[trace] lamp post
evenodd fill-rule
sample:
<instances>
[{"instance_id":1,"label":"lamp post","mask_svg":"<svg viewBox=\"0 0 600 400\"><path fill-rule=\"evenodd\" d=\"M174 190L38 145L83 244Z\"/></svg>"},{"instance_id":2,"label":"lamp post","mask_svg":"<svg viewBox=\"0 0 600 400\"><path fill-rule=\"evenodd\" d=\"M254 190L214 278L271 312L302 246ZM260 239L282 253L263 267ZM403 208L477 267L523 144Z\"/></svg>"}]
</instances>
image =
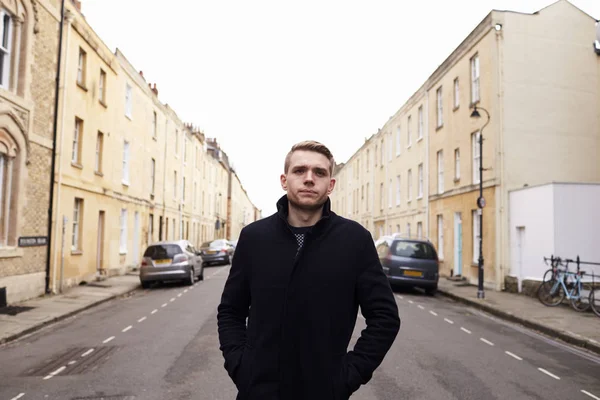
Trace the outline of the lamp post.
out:
<instances>
[{"instance_id":1,"label":"lamp post","mask_svg":"<svg viewBox=\"0 0 600 400\"><path fill-rule=\"evenodd\" d=\"M477 200L479 219L479 247L478 270L478 287L477 298L481 299L485 298L484 285L483 286L484 278L484 262L482 245L483 243L483 209L485 206L485 200L483 196L483 151L482 153L483 145L483 130L488 124L490 120L490 116L487 110L481 107L475 105L470 117L473 118L480 118L481 116L478 110L484 111L487 117L487 120L479 132L479 150L480 154L479 161L479 196Z\"/></svg>"}]
</instances>

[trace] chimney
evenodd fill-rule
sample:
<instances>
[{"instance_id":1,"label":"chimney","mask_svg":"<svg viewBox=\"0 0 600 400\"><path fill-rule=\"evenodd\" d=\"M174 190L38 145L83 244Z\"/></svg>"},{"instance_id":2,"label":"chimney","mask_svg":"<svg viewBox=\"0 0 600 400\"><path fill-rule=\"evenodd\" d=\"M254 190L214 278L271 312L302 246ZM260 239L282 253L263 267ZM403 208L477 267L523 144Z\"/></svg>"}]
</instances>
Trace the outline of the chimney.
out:
<instances>
[{"instance_id":1,"label":"chimney","mask_svg":"<svg viewBox=\"0 0 600 400\"><path fill-rule=\"evenodd\" d=\"M145 80L144 76L143 71L140 70L139 73L141 77Z\"/></svg>"},{"instance_id":2,"label":"chimney","mask_svg":"<svg viewBox=\"0 0 600 400\"><path fill-rule=\"evenodd\" d=\"M158 91L156 85L156 83L154 83L152 90L157 97L158 95Z\"/></svg>"},{"instance_id":3,"label":"chimney","mask_svg":"<svg viewBox=\"0 0 600 400\"><path fill-rule=\"evenodd\" d=\"M80 12L81 12L81 1L77 0L72 0L72 2L76 9Z\"/></svg>"}]
</instances>

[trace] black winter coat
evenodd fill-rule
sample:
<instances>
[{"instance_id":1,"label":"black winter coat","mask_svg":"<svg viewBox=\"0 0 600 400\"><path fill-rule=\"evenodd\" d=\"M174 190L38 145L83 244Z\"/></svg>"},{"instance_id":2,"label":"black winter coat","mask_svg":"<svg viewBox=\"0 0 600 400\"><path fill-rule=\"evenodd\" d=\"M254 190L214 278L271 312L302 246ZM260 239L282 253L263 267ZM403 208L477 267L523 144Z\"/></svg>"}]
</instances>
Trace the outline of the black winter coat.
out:
<instances>
[{"instance_id":1,"label":"black winter coat","mask_svg":"<svg viewBox=\"0 0 600 400\"><path fill-rule=\"evenodd\" d=\"M325 204L322 218L306 235L302 249L299 254L297 241L287 222L288 199L285 195L278 201L278 213L249 225L242 230L218 309L218 330L221 350L225 359L225 368L238 389L237 400L345 400L363 384L367 383L393 343L400 327L397 305L386 277L383 272L370 233L356 222L340 217L330 210L330 200ZM348 347L356 321L359 306L367 324L353 350L348 352Z\"/></svg>"}]
</instances>

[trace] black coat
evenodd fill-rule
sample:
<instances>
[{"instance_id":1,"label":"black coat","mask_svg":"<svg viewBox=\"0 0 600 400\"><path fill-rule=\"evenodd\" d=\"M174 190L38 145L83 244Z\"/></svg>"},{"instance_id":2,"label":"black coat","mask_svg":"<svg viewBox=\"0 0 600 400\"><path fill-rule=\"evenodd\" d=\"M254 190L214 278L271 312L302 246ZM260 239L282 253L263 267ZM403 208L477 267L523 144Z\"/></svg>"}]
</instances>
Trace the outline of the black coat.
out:
<instances>
[{"instance_id":1,"label":"black coat","mask_svg":"<svg viewBox=\"0 0 600 400\"><path fill-rule=\"evenodd\" d=\"M322 218L306 235L302 250L297 254L298 244L287 222L288 201L286 195L278 201L278 213L249 225L242 230L218 309L218 333L227 371L238 388L238 400L345 400L363 384L368 382L394 341L400 326L397 306L389 284L380 264L370 233L357 223L338 216L330 210L330 200L325 204ZM356 321L359 305L367 325L352 352L347 350Z\"/></svg>"}]
</instances>

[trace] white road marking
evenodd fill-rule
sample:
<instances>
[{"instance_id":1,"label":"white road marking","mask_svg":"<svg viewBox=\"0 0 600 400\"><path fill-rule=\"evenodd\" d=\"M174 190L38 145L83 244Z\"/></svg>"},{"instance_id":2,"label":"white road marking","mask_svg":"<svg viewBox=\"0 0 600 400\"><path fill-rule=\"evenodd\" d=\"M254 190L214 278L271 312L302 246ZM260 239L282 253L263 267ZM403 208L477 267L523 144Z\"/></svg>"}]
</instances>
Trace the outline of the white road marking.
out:
<instances>
[{"instance_id":1,"label":"white road marking","mask_svg":"<svg viewBox=\"0 0 600 400\"><path fill-rule=\"evenodd\" d=\"M506 354L520 361L524 360L520 357L508 351L505 351Z\"/></svg>"},{"instance_id":2,"label":"white road marking","mask_svg":"<svg viewBox=\"0 0 600 400\"><path fill-rule=\"evenodd\" d=\"M112 336L108 338L103 341L104 345L105 344L111 341L116 337L114 336Z\"/></svg>"},{"instance_id":3,"label":"white road marking","mask_svg":"<svg viewBox=\"0 0 600 400\"><path fill-rule=\"evenodd\" d=\"M189 290L193 290L195 285L191 287L190 286Z\"/></svg>"},{"instance_id":4,"label":"white road marking","mask_svg":"<svg viewBox=\"0 0 600 400\"><path fill-rule=\"evenodd\" d=\"M538 370L547 375L557 380L560 380L561 378L555 375L544 369L540 368L538 368Z\"/></svg>"},{"instance_id":5,"label":"white road marking","mask_svg":"<svg viewBox=\"0 0 600 400\"><path fill-rule=\"evenodd\" d=\"M95 351L94 350L92 347L91 349L90 349L84 353L83 352L82 357L85 357Z\"/></svg>"},{"instance_id":6,"label":"white road marking","mask_svg":"<svg viewBox=\"0 0 600 400\"><path fill-rule=\"evenodd\" d=\"M48 376L44 377L44 380L46 380L50 379L56 375L60 373L66 369L66 366L63 366L50 373Z\"/></svg>"},{"instance_id":7,"label":"white road marking","mask_svg":"<svg viewBox=\"0 0 600 400\"><path fill-rule=\"evenodd\" d=\"M152 314L154 314L159 310L155 309L150 313Z\"/></svg>"},{"instance_id":8,"label":"white road marking","mask_svg":"<svg viewBox=\"0 0 600 400\"><path fill-rule=\"evenodd\" d=\"M461 330L469 334L473 333L472 332L468 330L463 327L461 327Z\"/></svg>"},{"instance_id":9,"label":"white road marking","mask_svg":"<svg viewBox=\"0 0 600 400\"><path fill-rule=\"evenodd\" d=\"M10 400L17 400L21 398L26 394L24 393L20 393L20 394Z\"/></svg>"},{"instance_id":10,"label":"white road marking","mask_svg":"<svg viewBox=\"0 0 600 400\"><path fill-rule=\"evenodd\" d=\"M224 267L220 269L216 272L210 275L207 279L211 279L210 278L215 276L219 274L228 267Z\"/></svg>"},{"instance_id":11,"label":"white road marking","mask_svg":"<svg viewBox=\"0 0 600 400\"><path fill-rule=\"evenodd\" d=\"M422 310L426 309L421 305L418 305L418 309L419 308Z\"/></svg>"},{"instance_id":12,"label":"white road marking","mask_svg":"<svg viewBox=\"0 0 600 400\"><path fill-rule=\"evenodd\" d=\"M403 298L404 300L403 296L397 295L396 296L397 298L402 300Z\"/></svg>"},{"instance_id":13,"label":"white road marking","mask_svg":"<svg viewBox=\"0 0 600 400\"><path fill-rule=\"evenodd\" d=\"M431 314L435 316L438 316L438 314L433 311L430 311L430 315Z\"/></svg>"},{"instance_id":14,"label":"white road marking","mask_svg":"<svg viewBox=\"0 0 600 400\"><path fill-rule=\"evenodd\" d=\"M415 303L411 300L407 301L411 304L413 304Z\"/></svg>"},{"instance_id":15,"label":"white road marking","mask_svg":"<svg viewBox=\"0 0 600 400\"><path fill-rule=\"evenodd\" d=\"M592 398L596 400L600 400L600 397L598 397L589 392L585 391L586 390L581 390L581 392Z\"/></svg>"},{"instance_id":16,"label":"white road marking","mask_svg":"<svg viewBox=\"0 0 600 400\"><path fill-rule=\"evenodd\" d=\"M72 365L76 363L77 362L73 360L69 362L68 365Z\"/></svg>"},{"instance_id":17,"label":"white road marking","mask_svg":"<svg viewBox=\"0 0 600 400\"><path fill-rule=\"evenodd\" d=\"M166 307L167 305L167 303L165 303L160 307Z\"/></svg>"},{"instance_id":18,"label":"white road marking","mask_svg":"<svg viewBox=\"0 0 600 400\"><path fill-rule=\"evenodd\" d=\"M484 338L480 338L481 341L491 346L495 346L493 345L495 344L490 341Z\"/></svg>"},{"instance_id":19,"label":"white road marking","mask_svg":"<svg viewBox=\"0 0 600 400\"><path fill-rule=\"evenodd\" d=\"M170 301L171 302L175 301L175 298L171 298Z\"/></svg>"},{"instance_id":20,"label":"white road marking","mask_svg":"<svg viewBox=\"0 0 600 400\"><path fill-rule=\"evenodd\" d=\"M123 334L124 333L128 331L133 327L131 325L127 327L122 330Z\"/></svg>"},{"instance_id":21,"label":"white road marking","mask_svg":"<svg viewBox=\"0 0 600 400\"><path fill-rule=\"evenodd\" d=\"M182 295L182 293L180 293L180 295L179 293L177 297L181 297Z\"/></svg>"},{"instance_id":22,"label":"white road marking","mask_svg":"<svg viewBox=\"0 0 600 400\"><path fill-rule=\"evenodd\" d=\"M454 324L454 322L453 321L446 318L445 317L444 321L450 324Z\"/></svg>"},{"instance_id":23,"label":"white road marking","mask_svg":"<svg viewBox=\"0 0 600 400\"><path fill-rule=\"evenodd\" d=\"M184 293L187 293L188 291L188 289L186 289L185 288Z\"/></svg>"},{"instance_id":24,"label":"white road marking","mask_svg":"<svg viewBox=\"0 0 600 400\"><path fill-rule=\"evenodd\" d=\"M141 318L136 322L140 323L144 321L144 319L145 321L147 317L145 316ZM124 330L123 332L125 332Z\"/></svg>"}]
</instances>

